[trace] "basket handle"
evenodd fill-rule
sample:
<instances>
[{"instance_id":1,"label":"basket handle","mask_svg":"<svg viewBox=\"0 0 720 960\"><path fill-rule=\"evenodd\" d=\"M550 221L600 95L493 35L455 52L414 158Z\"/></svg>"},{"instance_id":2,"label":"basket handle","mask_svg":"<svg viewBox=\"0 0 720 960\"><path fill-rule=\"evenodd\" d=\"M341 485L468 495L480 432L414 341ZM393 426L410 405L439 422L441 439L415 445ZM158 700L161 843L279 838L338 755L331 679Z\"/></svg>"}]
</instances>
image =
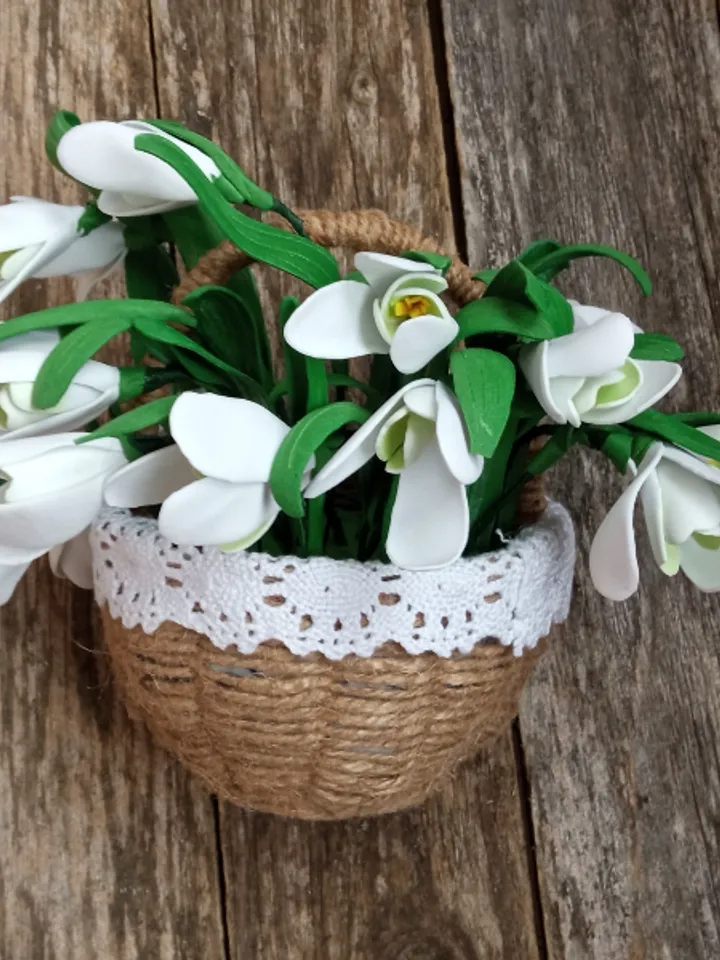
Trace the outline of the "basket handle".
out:
<instances>
[{"instance_id":1,"label":"basket handle","mask_svg":"<svg viewBox=\"0 0 720 960\"><path fill-rule=\"evenodd\" d=\"M434 240L427 237L415 226L392 218L380 210L369 209L356 211L297 210L309 238L325 247L399 255L408 249L444 254L442 247ZM223 284L236 272L254 261L231 242L227 240L203 256L185 276L173 293L173 301L177 306L196 287L208 284ZM449 294L459 307L482 295L486 284L473 278L471 269L454 254L452 262L446 273Z\"/></svg>"}]
</instances>

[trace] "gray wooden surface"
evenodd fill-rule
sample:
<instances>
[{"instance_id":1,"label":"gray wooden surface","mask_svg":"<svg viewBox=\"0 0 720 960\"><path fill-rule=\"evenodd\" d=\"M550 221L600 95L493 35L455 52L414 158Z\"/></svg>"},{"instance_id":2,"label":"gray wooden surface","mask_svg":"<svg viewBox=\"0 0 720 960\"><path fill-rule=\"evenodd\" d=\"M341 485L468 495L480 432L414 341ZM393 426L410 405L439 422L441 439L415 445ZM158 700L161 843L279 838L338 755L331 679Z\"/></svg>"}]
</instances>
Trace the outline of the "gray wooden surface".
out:
<instances>
[{"instance_id":1,"label":"gray wooden surface","mask_svg":"<svg viewBox=\"0 0 720 960\"><path fill-rule=\"evenodd\" d=\"M586 960L708 960L720 955L720 816L718 602L665 579L646 564L640 597L616 607L592 594L585 559L591 536L619 483L598 461L578 455L557 471L553 489L575 510L581 550L573 615L529 685L517 730L466 767L438 798L410 813L353 824L303 825L217 805L126 718L108 682L90 599L51 579L42 563L2 614L0 781L0 960L179 958L211 960ZM568 281L579 299L624 309L649 329L669 331L688 346L687 376L672 397L678 405L719 405L720 353L714 317L718 315L720 34L716 6L708 0L466 0L208 0L124 0L7 0L0 14L0 90L3 106L2 192L73 198L42 158L42 130L55 106L71 107L85 117L175 116L221 141L256 178L297 206L380 206L457 245L478 266L506 258L535 236L614 243L639 255L653 273L656 294L646 303L614 266L575 267ZM4 315L70 298L69 283L27 285Z\"/></svg>"}]
</instances>

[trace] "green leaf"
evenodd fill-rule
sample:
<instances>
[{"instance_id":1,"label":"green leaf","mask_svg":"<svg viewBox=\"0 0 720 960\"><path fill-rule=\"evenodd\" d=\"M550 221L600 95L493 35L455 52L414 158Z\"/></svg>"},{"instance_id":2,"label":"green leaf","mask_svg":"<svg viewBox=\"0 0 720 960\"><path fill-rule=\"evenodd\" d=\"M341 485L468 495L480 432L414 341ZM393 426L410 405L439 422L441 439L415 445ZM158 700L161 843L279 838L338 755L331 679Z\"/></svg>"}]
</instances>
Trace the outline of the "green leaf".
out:
<instances>
[{"instance_id":1,"label":"green leaf","mask_svg":"<svg viewBox=\"0 0 720 960\"><path fill-rule=\"evenodd\" d=\"M248 217L233 207L178 146L158 136L140 133L135 140L136 149L157 157L170 165L184 179L197 195L200 206L235 245L254 259L276 267L317 288L340 279L337 262L330 252L304 237L284 231Z\"/></svg>"},{"instance_id":2,"label":"green leaf","mask_svg":"<svg viewBox=\"0 0 720 960\"><path fill-rule=\"evenodd\" d=\"M542 448L532 459L528 465L527 472L531 477L544 473L568 452L574 444L584 442L586 435L583 429L576 429L569 424L547 429L552 430L552 434Z\"/></svg>"},{"instance_id":3,"label":"green leaf","mask_svg":"<svg viewBox=\"0 0 720 960\"><path fill-rule=\"evenodd\" d=\"M128 322L128 327L140 318L147 318L168 323L172 322L192 326L195 322L193 317L181 308L151 300L121 300L99 300L68 304L39 311L10 319L0 325L0 342L33 330L60 328L68 326L78 326L94 321L110 324Z\"/></svg>"},{"instance_id":4,"label":"green leaf","mask_svg":"<svg viewBox=\"0 0 720 960\"><path fill-rule=\"evenodd\" d=\"M131 322L125 317L117 317L112 321L102 319L89 322L72 331L62 338L46 358L36 377L32 394L32 404L39 409L45 409L55 406L62 398L80 368L103 346L112 338L128 330Z\"/></svg>"},{"instance_id":5,"label":"green leaf","mask_svg":"<svg viewBox=\"0 0 720 960\"><path fill-rule=\"evenodd\" d=\"M361 424L369 418L369 412L355 403L341 402L332 404L309 413L295 425L283 441L275 457L270 474L270 485L274 498L284 512L292 517L302 517L306 511L302 494L302 479L311 458L333 433L351 423Z\"/></svg>"},{"instance_id":6,"label":"green leaf","mask_svg":"<svg viewBox=\"0 0 720 960\"><path fill-rule=\"evenodd\" d=\"M697 455L701 457L720 462L720 442L672 415L651 409L645 411L632 419L628 424Z\"/></svg>"},{"instance_id":7,"label":"green leaf","mask_svg":"<svg viewBox=\"0 0 720 960\"><path fill-rule=\"evenodd\" d=\"M486 284L489 284L492 280L498 274L499 270L495 268L489 268L478 271L473 274L473 278L480 280Z\"/></svg>"},{"instance_id":8,"label":"green leaf","mask_svg":"<svg viewBox=\"0 0 720 960\"><path fill-rule=\"evenodd\" d=\"M633 446L634 438L632 434L624 432L613 432L608 434L601 447L602 452L609 458L620 472L624 474L627 470L628 462L632 457L633 453Z\"/></svg>"},{"instance_id":9,"label":"green leaf","mask_svg":"<svg viewBox=\"0 0 720 960\"><path fill-rule=\"evenodd\" d=\"M157 246L127 252L124 263L126 285L128 298L169 302L173 289L179 281L175 264L165 248Z\"/></svg>"},{"instance_id":10,"label":"green leaf","mask_svg":"<svg viewBox=\"0 0 720 960\"><path fill-rule=\"evenodd\" d=\"M188 270L192 269L207 252L215 248L226 239L225 235L203 212L196 204L164 212L162 218L182 259L183 263Z\"/></svg>"},{"instance_id":11,"label":"green leaf","mask_svg":"<svg viewBox=\"0 0 720 960\"><path fill-rule=\"evenodd\" d=\"M214 355L219 356L269 388L272 378L272 371L269 361L269 350L264 326L258 331L253 317L246 307L244 300L233 291L225 287L210 285L197 288L184 299L183 304L192 310L198 321L197 332L202 342Z\"/></svg>"},{"instance_id":12,"label":"green leaf","mask_svg":"<svg viewBox=\"0 0 720 960\"><path fill-rule=\"evenodd\" d=\"M450 365L456 394L463 412L469 436L471 452L490 458L495 451L508 419L514 393L516 376L515 366L506 356L487 349L472 348L454 352L451 356Z\"/></svg>"},{"instance_id":13,"label":"green leaf","mask_svg":"<svg viewBox=\"0 0 720 960\"><path fill-rule=\"evenodd\" d=\"M78 232L84 236L89 234L93 231L111 220L110 216L100 211L95 202L92 201L87 204L83 213L78 220L77 227Z\"/></svg>"},{"instance_id":14,"label":"green leaf","mask_svg":"<svg viewBox=\"0 0 720 960\"><path fill-rule=\"evenodd\" d=\"M453 257L446 255L428 251L410 250L402 253L401 256L410 260L421 263L426 263L445 274L453 261Z\"/></svg>"},{"instance_id":15,"label":"green leaf","mask_svg":"<svg viewBox=\"0 0 720 960\"><path fill-rule=\"evenodd\" d=\"M124 402L135 398L142 394L147 388L146 386L148 373L152 371L142 366L128 367L119 368L119 378L120 378L118 402Z\"/></svg>"},{"instance_id":16,"label":"green leaf","mask_svg":"<svg viewBox=\"0 0 720 960\"><path fill-rule=\"evenodd\" d=\"M59 163L57 156L57 147L62 136L74 127L80 124L81 122L78 116L71 112L66 110L60 110L55 113L48 125L45 136L45 150L48 158L52 165L62 172L66 173Z\"/></svg>"},{"instance_id":17,"label":"green leaf","mask_svg":"<svg viewBox=\"0 0 720 960\"><path fill-rule=\"evenodd\" d=\"M564 296L555 288L548 283L540 279L519 260L513 260L501 269L489 284L483 298L492 297L513 301L527 307L533 308L540 312L553 330L553 337L561 336L572 332L574 324L571 306Z\"/></svg>"},{"instance_id":18,"label":"green leaf","mask_svg":"<svg viewBox=\"0 0 720 960\"><path fill-rule=\"evenodd\" d=\"M200 357L223 372L231 374L241 387L249 398L263 402L264 398L263 392L257 382L244 373L213 354L177 329L152 318L141 318L134 323L136 329L149 338L196 355Z\"/></svg>"},{"instance_id":19,"label":"green leaf","mask_svg":"<svg viewBox=\"0 0 720 960\"><path fill-rule=\"evenodd\" d=\"M543 258L559 250L562 246L559 242L548 239L539 239L532 242L521 252L517 258L520 262L538 276L537 264L541 262ZM541 276L541 279L548 280L552 278L549 276Z\"/></svg>"},{"instance_id":20,"label":"green leaf","mask_svg":"<svg viewBox=\"0 0 720 960\"><path fill-rule=\"evenodd\" d=\"M611 259L629 271L640 287L644 295L649 295L652 290L652 283L646 271L636 260L623 252L609 246L593 244L575 244L561 247L534 261L533 268L534 272L550 279L569 266L574 259L597 256Z\"/></svg>"},{"instance_id":21,"label":"green leaf","mask_svg":"<svg viewBox=\"0 0 720 960\"><path fill-rule=\"evenodd\" d=\"M658 333L643 333L635 335L634 346L630 354L631 358L637 360L646 360L677 362L683 359L684 352L681 346L670 336Z\"/></svg>"},{"instance_id":22,"label":"green leaf","mask_svg":"<svg viewBox=\"0 0 720 960\"><path fill-rule=\"evenodd\" d=\"M474 336L489 334L507 334L527 340L539 341L551 339L556 335L549 319L534 308L501 298L484 296L480 299L472 301L458 311L455 318L460 329L455 342L460 342Z\"/></svg>"},{"instance_id":23,"label":"green leaf","mask_svg":"<svg viewBox=\"0 0 720 960\"><path fill-rule=\"evenodd\" d=\"M139 431L144 430L163 422L167 419L177 396L167 396L144 404L115 418L97 429L79 441L81 443L106 437L117 437L126 436Z\"/></svg>"},{"instance_id":24,"label":"green leaf","mask_svg":"<svg viewBox=\"0 0 720 960\"><path fill-rule=\"evenodd\" d=\"M305 373L305 362L306 358L297 352L288 344L283 335L284 327L299 304L297 298L291 296L283 297L279 307L278 315L285 370L285 378L289 400L289 408L290 420L294 423L300 420L307 411L307 383Z\"/></svg>"},{"instance_id":25,"label":"green leaf","mask_svg":"<svg viewBox=\"0 0 720 960\"><path fill-rule=\"evenodd\" d=\"M223 150L210 140L187 128L179 122L157 119L146 121L182 141L190 144L214 161L220 172L238 192L242 200L261 210L266 211L273 209L274 201L273 195L253 182L235 162Z\"/></svg>"},{"instance_id":26,"label":"green leaf","mask_svg":"<svg viewBox=\"0 0 720 960\"><path fill-rule=\"evenodd\" d=\"M700 427L720 424L720 412L708 411L702 411L700 412L695 412L679 413L672 415L677 419L683 423L696 427Z\"/></svg>"}]
</instances>

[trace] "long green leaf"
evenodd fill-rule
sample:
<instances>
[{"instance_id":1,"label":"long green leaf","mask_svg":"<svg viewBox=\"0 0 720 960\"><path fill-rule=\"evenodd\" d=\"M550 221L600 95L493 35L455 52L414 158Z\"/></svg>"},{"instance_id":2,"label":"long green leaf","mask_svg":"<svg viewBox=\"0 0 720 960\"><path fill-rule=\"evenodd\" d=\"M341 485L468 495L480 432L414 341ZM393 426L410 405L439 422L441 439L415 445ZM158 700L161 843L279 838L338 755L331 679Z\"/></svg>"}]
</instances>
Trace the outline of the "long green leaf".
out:
<instances>
[{"instance_id":1,"label":"long green leaf","mask_svg":"<svg viewBox=\"0 0 720 960\"><path fill-rule=\"evenodd\" d=\"M679 362L683 358L684 352L681 346L670 336L658 333L643 333L635 335L634 346L630 354L631 358L637 360L645 360Z\"/></svg>"},{"instance_id":2,"label":"long green leaf","mask_svg":"<svg viewBox=\"0 0 720 960\"><path fill-rule=\"evenodd\" d=\"M197 195L200 205L232 242L252 258L276 267L317 288L340 279L337 262L330 252L304 237L284 231L248 217L233 207L182 150L176 145L160 137L149 134L139 134L134 141L136 149L157 157L172 166Z\"/></svg>"},{"instance_id":3,"label":"long green leaf","mask_svg":"<svg viewBox=\"0 0 720 960\"><path fill-rule=\"evenodd\" d=\"M513 260L503 267L488 285L485 296L510 300L535 309L541 313L553 331L555 337L570 333L573 329L573 318L572 309L566 298L554 287L537 276L526 266L518 260Z\"/></svg>"},{"instance_id":4,"label":"long green leaf","mask_svg":"<svg viewBox=\"0 0 720 960\"><path fill-rule=\"evenodd\" d=\"M369 416L369 412L356 404L348 402L340 402L316 410L306 415L286 436L275 457L270 474L270 484L274 498L284 512L292 517L303 517L305 510L302 489L302 478L312 457L331 435L351 423L362 424Z\"/></svg>"},{"instance_id":5,"label":"long green leaf","mask_svg":"<svg viewBox=\"0 0 720 960\"><path fill-rule=\"evenodd\" d=\"M57 156L57 148L62 136L75 126L79 125L81 122L77 115L67 110L59 110L53 116L46 130L45 139L45 150L48 158L53 166L62 172L66 173L59 163Z\"/></svg>"},{"instance_id":6,"label":"long green leaf","mask_svg":"<svg viewBox=\"0 0 720 960\"><path fill-rule=\"evenodd\" d=\"M168 302L179 280L176 267L167 250L160 246L128 251L124 263L126 285L128 298Z\"/></svg>"},{"instance_id":7,"label":"long green leaf","mask_svg":"<svg viewBox=\"0 0 720 960\"><path fill-rule=\"evenodd\" d=\"M633 426L701 457L720 462L720 441L716 440L692 426L670 415L650 408L627 422Z\"/></svg>"},{"instance_id":8,"label":"long green leaf","mask_svg":"<svg viewBox=\"0 0 720 960\"><path fill-rule=\"evenodd\" d=\"M127 436L131 434L148 428L166 420L175 401L178 396L167 396L144 404L115 418L81 439L80 443L105 437L116 437Z\"/></svg>"},{"instance_id":9,"label":"long green leaf","mask_svg":"<svg viewBox=\"0 0 720 960\"><path fill-rule=\"evenodd\" d=\"M516 375L515 366L506 356L490 350L473 348L454 352L449 359L456 395L460 403L469 435L471 453L491 457L494 453L509 417L515 387Z\"/></svg>"},{"instance_id":10,"label":"long green leaf","mask_svg":"<svg viewBox=\"0 0 720 960\"><path fill-rule=\"evenodd\" d=\"M480 299L470 302L457 313L455 318L459 327L459 332L455 342L460 342L474 336L489 334L507 334L529 340L538 341L551 339L556 336L552 324L544 315L533 308L508 300L485 296Z\"/></svg>"},{"instance_id":11,"label":"long green leaf","mask_svg":"<svg viewBox=\"0 0 720 960\"><path fill-rule=\"evenodd\" d=\"M562 247L535 261L533 269L538 275L542 274L550 278L568 267L574 259L589 257L601 257L611 259L629 271L640 287L644 295L649 295L652 290L652 283L646 271L636 260L625 253L609 246L594 244L577 244Z\"/></svg>"},{"instance_id":12,"label":"long green leaf","mask_svg":"<svg viewBox=\"0 0 720 960\"><path fill-rule=\"evenodd\" d=\"M131 322L126 318L115 318L115 320L96 320L83 325L70 332L61 339L46 358L36 377L32 394L33 405L41 410L55 406L62 398L80 368L103 346L114 337L128 330Z\"/></svg>"}]
</instances>

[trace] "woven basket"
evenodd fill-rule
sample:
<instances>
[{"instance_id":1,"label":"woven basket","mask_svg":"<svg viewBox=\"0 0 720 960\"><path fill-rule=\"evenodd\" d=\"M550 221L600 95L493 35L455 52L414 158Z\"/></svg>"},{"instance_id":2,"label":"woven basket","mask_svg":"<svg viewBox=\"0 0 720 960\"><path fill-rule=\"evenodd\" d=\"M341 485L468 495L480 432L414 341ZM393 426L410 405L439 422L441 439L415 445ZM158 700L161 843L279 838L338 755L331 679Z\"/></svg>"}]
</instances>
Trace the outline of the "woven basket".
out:
<instances>
[{"instance_id":1,"label":"woven basket","mask_svg":"<svg viewBox=\"0 0 720 960\"><path fill-rule=\"evenodd\" d=\"M114 513L101 516L93 530L96 588L112 670L131 715L145 722L155 737L223 799L259 810L306 819L340 819L386 813L420 803L449 776L456 765L504 730L517 712L519 694L546 644L543 635L567 614L574 553L571 526L562 508L557 507L494 555L463 560L443 571L409 574L389 565L245 554L181 548L162 540L153 521ZM335 214L302 211L307 234L322 245L399 254L406 249L440 250L419 232L376 211ZM221 283L248 260L234 247L224 244L201 261L176 291L176 301L200 283ZM450 295L461 305L483 292L465 265L455 259L447 274ZM530 524L542 517L547 503L536 483L521 497L521 519Z\"/></svg>"}]
</instances>

